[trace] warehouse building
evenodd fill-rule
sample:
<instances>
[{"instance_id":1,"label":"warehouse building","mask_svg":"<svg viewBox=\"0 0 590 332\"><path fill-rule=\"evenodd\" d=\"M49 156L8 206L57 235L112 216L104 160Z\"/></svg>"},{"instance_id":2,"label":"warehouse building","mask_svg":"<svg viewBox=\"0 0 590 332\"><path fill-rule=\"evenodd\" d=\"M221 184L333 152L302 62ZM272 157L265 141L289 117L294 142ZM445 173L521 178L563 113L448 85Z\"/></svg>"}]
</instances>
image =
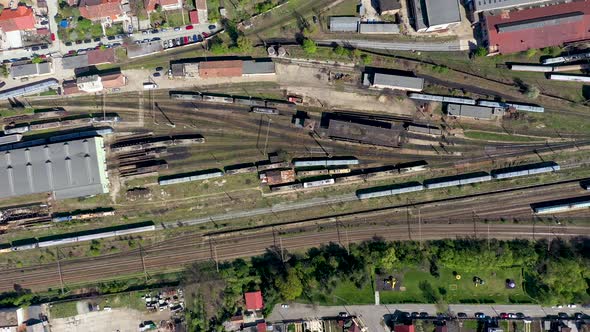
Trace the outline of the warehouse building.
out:
<instances>
[{"instance_id":1,"label":"warehouse building","mask_svg":"<svg viewBox=\"0 0 590 332\"><path fill-rule=\"evenodd\" d=\"M398 25L393 23L361 23L359 27L359 33L364 34L399 34L400 30Z\"/></svg>"},{"instance_id":2,"label":"warehouse building","mask_svg":"<svg viewBox=\"0 0 590 332\"><path fill-rule=\"evenodd\" d=\"M227 60L225 61L209 61L199 62L199 76L204 79L210 78L227 77L238 77L242 76L243 70L243 60Z\"/></svg>"},{"instance_id":3,"label":"warehouse building","mask_svg":"<svg viewBox=\"0 0 590 332\"><path fill-rule=\"evenodd\" d=\"M501 109L498 109L487 107L471 105L457 104L447 104L447 114L451 116L462 117L467 117L477 119L489 120L495 117L503 116L505 112Z\"/></svg>"},{"instance_id":4,"label":"warehouse building","mask_svg":"<svg viewBox=\"0 0 590 332\"><path fill-rule=\"evenodd\" d=\"M259 76L274 75L276 74L275 69L275 63L269 60L265 61L247 60L249 61L243 61L243 65L242 76L248 77L249 76Z\"/></svg>"},{"instance_id":5,"label":"warehouse building","mask_svg":"<svg viewBox=\"0 0 590 332\"><path fill-rule=\"evenodd\" d=\"M41 63L33 63L18 65L14 65L10 67L10 74L13 79L24 77L32 77L51 74L53 71L52 64L49 62L43 62Z\"/></svg>"},{"instance_id":6,"label":"warehouse building","mask_svg":"<svg viewBox=\"0 0 590 332\"><path fill-rule=\"evenodd\" d=\"M474 0L473 3L473 11L476 12L489 11L501 9L517 8L519 7L539 5L552 0L500 0L502 1L494 0Z\"/></svg>"},{"instance_id":7,"label":"warehouse building","mask_svg":"<svg viewBox=\"0 0 590 332\"><path fill-rule=\"evenodd\" d=\"M379 146L394 147L400 146L400 136L402 128L392 127L390 123L376 122L376 121L364 123L360 123L330 119L328 126L328 135L331 139Z\"/></svg>"},{"instance_id":8,"label":"warehouse building","mask_svg":"<svg viewBox=\"0 0 590 332\"><path fill-rule=\"evenodd\" d=\"M460 6L458 0L408 0L408 4L411 9L411 18L414 27L417 32L430 32L450 29L461 23L461 17Z\"/></svg>"},{"instance_id":9,"label":"warehouse building","mask_svg":"<svg viewBox=\"0 0 590 332\"><path fill-rule=\"evenodd\" d=\"M363 85L378 89L389 89L409 91L422 91L424 84L424 79L415 77L398 75L379 73L364 73L363 78Z\"/></svg>"},{"instance_id":10,"label":"warehouse building","mask_svg":"<svg viewBox=\"0 0 590 332\"><path fill-rule=\"evenodd\" d=\"M565 43L590 39L590 0L581 0L567 3L548 4L542 7L525 9L508 12L486 12L483 18L483 36L488 45L488 49L491 54L499 53L506 54L524 51L532 49L561 45Z\"/></svg>"},{"instance_id":11,"label":"warehouse building","mask_svg":"<svg viewBox=\"0 0 590 332\"><path fill-rule=\"evenodd\" d=\"M329 28L331 32L357 32L359 23L361 18L355 17L330 17Z\"/></svg>"},{"instance_id":12,"label":"warehouse building","mask_svg":"<svg viewBox=\"0 0 590 332\"><path fill-rule=\"evenodd\" d=\"M401 9L402 8L400 0L377 0L377 9L380 15L394 15L398 13Z\"/></svg>"},{"instance_id":13,"label":"warehouse building","mask_svg":"<svg viewBox=\"0 0 590 332\"><path fill-rule=\"evenodd\" d=\"M0 198L12 197L37 193L52 192L56 199L61 199L90 196L109 192L109 182L106 170L105 152L102 137L90 138L10 150L2 152L0 158Z\"/></svg>"}]
</instances>

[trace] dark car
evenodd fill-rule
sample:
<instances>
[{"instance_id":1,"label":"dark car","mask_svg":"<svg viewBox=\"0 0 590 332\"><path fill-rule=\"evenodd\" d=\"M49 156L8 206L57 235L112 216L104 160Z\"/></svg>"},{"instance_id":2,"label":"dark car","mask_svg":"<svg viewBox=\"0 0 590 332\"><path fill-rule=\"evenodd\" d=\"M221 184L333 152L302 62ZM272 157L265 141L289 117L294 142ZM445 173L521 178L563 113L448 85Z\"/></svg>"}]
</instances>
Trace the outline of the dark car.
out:
<instances>
[{"instance_id":1,"label":"dark car","mask_svg":"<svg viewBox=\"0 0 590 332\"><path fill-rule=\"evenodd\" d=\"M203 37L201 35L197 35L198 40L199 42L203 41Z\"/></svg>"},{"instance_id":2,"label":"dark car","mask_svg":"<svg viewBox=\"0 0 590 332\"><path fill-rule=\"evenodd\" d=\"M429 316L427 312L420 312L419 317L422 318L427 318Z\"/></svg>"},{"instance_id":3,"label":"dark car","mask_svg":"<svg viewBox=\"0 0 590 332\"><path fill-rule=\"evenodd\" d=\"M81 40L76 40L75 43L78 44L78 45L83 43L83 41Z\"/></svg>"},{"instance_id":4,"label":"dark car","mask_svg":"<svg viewBox=\"0 0 590 332\"><path fill-rule=\"evenodd\" d=\"M72 42L67 42L66 41L65 46L72 46Z\"/></svg>"},{"instance_id":5,"label":"dark car","mask_svg":"<svg viewBox=\"0 0 590 332\"><path fill-rule=\"evenodd\" d=\"M341 312L337 315L340 317L347 317L349 316L347 312Z\"/></svg>"},{"instance_id":6,"label":"dark car","mask_svg":"<svg viewBox=\"0 0 590 332\"><path fill-rule=\"evenodd\" d=\"M108 35L107 40L114 40L117 38L114 36L109 36Z\"/></svg>"},{"instance_id":7,"label":"dark car","mask_svg":"<svg viewBox=\"0 0 590 332\"><path fill-rule=\"evenodd\" d=\"M92 42L91 39L86 39L85 38L84 43L91 43Z\"/></svg>"},{"instance_id":8,"label":"dark car","mask_svg":"<svg viewBox=\"0 0 590 332\"><path fill-rule=\"evenodd\" d=\"M412 312L411 315L412 318L416 318L419 317L419 312Z\"/></svg>"},{"instance_id":9,"label":"dark car","mask_svg":"<svg viewBox=\"0 0 590 332\"><path fill-rule=\"evenodd\" d=\"M208 26L209 30L215 30L216 29L216 25L210 25Z\"/></svg>"},{"instance_id":10,"label":"dark car","mask_svg":"<svg viewBox=\"0 0 590 332\"><path fill-rule=\"evenodd\" d=\"M558 314L558 318L561 319L567 319L569 318L568 314L563 312L559 312Z\"/></svg>"},{"instance_id":11,"label":"dark car","mask_svg":"<svg viewBox=\"0 0 590 332\"><path fill-rule=\"evenodd\" d=\"M159 30L158 29L154 29L150 32L153 34L155 34L159 32Z\"/></svg>"},{"instance_id":12,"label":"dark car","mask_svg":"<svg viewBox=\"0 0 590 332\"><path fill-rule=\"evenodd\" d=\"M94 37L94 42L100 42L101 40L101 38L99 37L95 38Z\"/></svg>"},{"instance_id":13,"label":"dark car","mask_svg":"<svg viewBox=\"0 0 590 332\"><path fill-rule=\"evenodd\" d=\"M194 42L198 42L198 38L196 34L192 36L193 43Z\"/></svg>"},{"instance_id":14,"label":"dark car","mask_svg":"<svg viewBox=\"0 0 590 332\"><path fill-rule=\"evenodd\" d=\"M34 46L30 48L32 49L30 50L35 51L37 51L41 48L38 46Z\"/></svg>"},{"instance_id":15,"label":"dark car","mask_svg":"<svg viewBox=\"0 0 590 332\"><path fill-rule=\"evenodd\" d=\"M457 314L457 318L461 319L465 319L469 317L468 316L466 313L460 312Z\"/></svg>"},{"instance_id":16,"label":"dark car","mask_svg":"<svg viewBox=\"0 0 590 332\"><path fill-rule=\"evenodd\" d=\"M484 313L478 312L474 314L474 317L480 319L482 319L486 317L486 315Z\"/></svg>"},{"instance_id":17,"label":"dark car","mask_svg":"<svg viewBox=\"0 0 590 332\"><path fill-rule=\"evenodd\" d=\"M524 319L526 317L523 313L519 312L518 312L515 314L517 319Z\"/></svg>"},{"instance_id":18,"label":"dark car","mask_svg":"<svg viewBox=\"0 0 590 332\"><path fill-rule=\"evenodd\" d=\"M40 48L43 49L48 49L49 48L48 45L41 45Z\"/></svg>"},{"instance_id":19,"label":"dark car","mask_svg":"<svg viewBox=\"0 0 590 332\"><path fill-rule=\"evenodd\" d=\"M153 77L160 77L161 75L161 73L157 72L156 71L153 75Z\"/></svg>"},{"instance_id":20,"label":"dark car","mask_svg":"<svg viewBox=\"0 0 590 332\"><path fill-rule=\"evenodd\" d=\"M163 69L163 67L157 67L154 69L158 72L162 71Z\"/></svg>"},{"instance_id":21,"label":"dark car","mask_svg":"<svg viewBox=\"0 0 590 332\"><path fill-rule=\"evenodd\" d=\"M573 314L573 317L578 320L583 318L584 316L584 314L580 312L577 312Z\"/></svg>"}]
</instances>

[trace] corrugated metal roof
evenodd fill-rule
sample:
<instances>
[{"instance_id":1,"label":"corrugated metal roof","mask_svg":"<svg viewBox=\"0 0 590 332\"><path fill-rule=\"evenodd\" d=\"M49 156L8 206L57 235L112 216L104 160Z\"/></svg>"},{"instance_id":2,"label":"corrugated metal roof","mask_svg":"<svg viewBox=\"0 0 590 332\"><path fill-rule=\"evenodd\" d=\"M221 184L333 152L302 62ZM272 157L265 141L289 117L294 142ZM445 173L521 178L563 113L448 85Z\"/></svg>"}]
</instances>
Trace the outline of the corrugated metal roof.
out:
<instances>
[{"instance_id":1,"label":"corrugated metal roof","mask_svg":"<svg viewBox=\"0 0 590 332\"><path fill-rule=\"evenodd\" d=\"M424 0L426 5L426 9L428 20L428 27L433 26L459 22L461 21L461 17L458 0Z\"/></svg>"},{"instance_id":2,"label":"corrugated metal roof","mask_svg":"<svg viewBox=\"0 0 590 332\"><path fill-rule=\"evenodd\" d=\"M464 117L468 117L484 119L490 119L493 114L493 108L478 106L469 105L453 104L447 104L447 113L450 115Z\"/></svg>"},{"instance_id":3,"label":"corrugated metal roof","mask_svg":"<svg viewBox=\"0 0 590 332\"><path fill-rule=\"evenodd\" d=\"M590 39L590 32L588 28L590 25L590 0L581 0L573 2L556 4L549 4L543 7L533 8L500 13L490 13L486 12L484 18L490 52L510 53L523 51L534 48L540 48L562 44L568 42ZM540 27L534 27L499 33L497 27L499 25L503 25L514 22L520 22L560 15L576 12L580 12L584 13L583 18L572 22L565 22L557 24L544 25Z\"/></svg>"},{"instance_id":4,"label":"corrugated metal roof","mask_svg":"<svg viewBox=\"0 0 590 332\"><path fill-rule=\"evenodd\" d=\"M268 74L275 74L275 63L269 60L263 61L247 60L249 61L243 61L243 66L242 75L254 75L259 74L257 75Z\"/></svg>"},{"instance_id":5,"label":"corrugated metal roof","mask_svg":"<svg viewBox=\"0 0 590 332\"><path fill-rule=\"evenodd\" d=\"M497 9L506 8L517 7L522 6L539 4L545 2L552 1L554 0L474 0L474 11L478 12L479 11L493 10Z\"/></svg>"},{"instance_id":6,"label":"corrugated metal roof","mask_svg":"<svg viewBox=\"0 0 590 332\"><path fill-rule=\"evenodd\" d=\"M378 34L399 34L400 30L398 25L393 23L361 23L360 25L359 32L362 34L369 34L373 33Z\"/></svg>"},{"instance_id":7,"label":"corrugated metal roof","mask_svg":"<svg viewBox=\"0 0 590 332\"><path fill-rule=\"evenodd\" d=\"M570 12L572 13L567 13L555 15L544 17L535 18L526 20L504 23L496 25L499 33L503 33L523 30L528 29L535 29L542 28L548 26L569 23L577 22L583 19L585 13L579 12Z\"/></svg>"},{"instance_id":8,"label":"corrugated metal roof","mask_svg":"<svg viewBox=\"0 0 590 332\"><path fill-rule=\"evenodd\" d=\"M5 151L0 154L0 198L47 192L55 192L57 198L67 198L93 195L108 192L108 179L106 178L105 161L102 138L98 137L88 138L88 139L43 145L20 149Z\"/></svg>"},{"instance_id":9,"label":"corrugated metal roof","mask_svg":"<svg viewBox=\"0 0 590 332\"><path fill-rule=\"evenodd\" d=\"M408 0L409 3L411 1L411 8L413 9L412 16L412 17L414 21L414 26L416 30L422 30L427 28L428 26L427 25L426 8L423 8L423 6L421 0L412 0Z\"/></svg>"},{"instance_id":10,"label":"corrugated metal roof","mask_svg":"<svg viewBox=\"0 0 590 332\"><path fill-rule=\"evenodd\" d=\"M361 19L357 17L330 17L329 27L330 31L337 32L356 32L358 29L358 25Z\"/></svg>"},{"instance_id":11,"label":"corrugated metal roof","mask_svg":"<svg viewBox=\"0 0 590 332\"><path fill-rule=\"evenodd\" d=\"M373 77L373 85L388 86L392 88L408 89L423 90L424 80L421 78L411 77L407 76L393 75L389 74L375 73Z\"/></svg>"}]
</instances>

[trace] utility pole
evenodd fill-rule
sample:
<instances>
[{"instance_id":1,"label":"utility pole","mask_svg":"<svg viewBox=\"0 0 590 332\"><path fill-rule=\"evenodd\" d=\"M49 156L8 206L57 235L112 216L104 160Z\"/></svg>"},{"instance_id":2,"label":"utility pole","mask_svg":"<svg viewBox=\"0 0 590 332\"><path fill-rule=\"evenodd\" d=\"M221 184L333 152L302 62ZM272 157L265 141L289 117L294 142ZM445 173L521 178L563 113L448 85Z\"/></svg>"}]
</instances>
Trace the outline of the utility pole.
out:
<instances>
[{"instance_id":1,"label":"utility pole","mask_svg":"<svg viewBox=\"0 0 590 332\"><path fill-rule=\"evenodd\" d=\"M59 252L60 254L59 248L56 248L57 258L58 274L59 274L61 289L61 293L63 296L64 292L64 285L60 261Z\"/></svg>"},{"instance_id":2,"label":"utility pole","mask_svg":"<svg viewBox=\"0 0 590 332\"><path fill-rule=\"evenodd\" d=\"M148 276L146 268L145 263L143 252L143 249L140 243L139 246L139 251L142 264L143 271L144 273L144 277L147 284L148 281Z\"/></svg>"},{"instance_id":3,"label":"utility pole","mask_svg":"<svg viewBox=\"0 0 590 332\"><path fill-rule=\"evenodd\" d=\"M267 146L269 133L270 127L272 120L269 116L268 121L267 130L266 135L264 149L264 154L266 157L267 153Z\"/></svg>"}]
</instances>

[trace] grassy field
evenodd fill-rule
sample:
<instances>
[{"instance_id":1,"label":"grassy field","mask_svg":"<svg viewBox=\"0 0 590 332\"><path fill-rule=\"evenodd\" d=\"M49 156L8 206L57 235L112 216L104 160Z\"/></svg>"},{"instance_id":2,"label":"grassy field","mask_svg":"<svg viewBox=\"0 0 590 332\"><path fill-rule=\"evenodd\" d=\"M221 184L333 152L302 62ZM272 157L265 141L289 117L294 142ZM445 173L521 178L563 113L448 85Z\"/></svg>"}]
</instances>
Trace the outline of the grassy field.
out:
<instances>
[{"instance_id":1,"label":"grassy field","mask_svg":"<svg viewBox=\"0 0 590 332\"><path fill-rule=\"evenodd\" d=\"M53 303L50 308L50 314L52 319L58 318L62 318L74 316L78 314L76 305L77 301L69 301L66 302Z\"/></svg>"},{"instance_id":2,"label":"grassy field","mask_svg":"<svg viewBox=\"0 0 590 332\"><path fill-rule=\"evenodd\" d=\"M465 131L464 135L468 138L480 140L493 141L518 142L527 142L538 141L542 140L533 137L521 136L510 135L501 133L485 132L481 131Z\"/></svg>"},{"instance_id":3,"label":"grassy field","mask_svg":"<svg viewBox=\"0 0 590 332\"><path fill-rule=\"evenodd\" d=\"M521 287L522 282L521 269L516 267L509 269L504 269L500 271L479 271L476 275L484 280L487 284L476 287L472 281L474 274L465 273L460 280L456 280L451 270L444 268L440 268L440 278L433 277L428 271L416 268L400 269L396 271L392 271L392 275L396 276L401 287L405 287L405 291L380 291L380 299L382 303L429 303L428 296L421 288L420 283L427 282L439 293L444 301L448 303L503 303L526 302L530 300ZM360 289L350 282L345 282L338 285L332 294L328 295L325 300L325 304L350 303L367 304L374 303L374 293L375 289L373 285L368 285ZM518 288L511 290L505 288L505 279L514 279ZM375 280L375 284L383 281Z\"/></svg>"}]
</instances>

